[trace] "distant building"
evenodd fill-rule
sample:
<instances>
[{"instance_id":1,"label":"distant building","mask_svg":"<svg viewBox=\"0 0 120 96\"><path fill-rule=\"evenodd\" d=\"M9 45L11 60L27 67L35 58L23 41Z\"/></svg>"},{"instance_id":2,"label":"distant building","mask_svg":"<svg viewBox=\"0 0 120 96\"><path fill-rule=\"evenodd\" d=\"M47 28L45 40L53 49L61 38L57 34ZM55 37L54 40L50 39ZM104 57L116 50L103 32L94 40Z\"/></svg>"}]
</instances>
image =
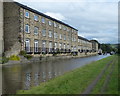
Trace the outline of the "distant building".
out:
<instances>
[{"instance_id":1,"label":"distant building","mask_svg":"<svg viewBox=\"0 0 120 96\"><path fill-rule=\"evenodd\" d=\"M92 51L94 52L98 52L98 44L99 44L97 40L90 40L91 43L92 41Z\"/></svg>"}]
</instances>

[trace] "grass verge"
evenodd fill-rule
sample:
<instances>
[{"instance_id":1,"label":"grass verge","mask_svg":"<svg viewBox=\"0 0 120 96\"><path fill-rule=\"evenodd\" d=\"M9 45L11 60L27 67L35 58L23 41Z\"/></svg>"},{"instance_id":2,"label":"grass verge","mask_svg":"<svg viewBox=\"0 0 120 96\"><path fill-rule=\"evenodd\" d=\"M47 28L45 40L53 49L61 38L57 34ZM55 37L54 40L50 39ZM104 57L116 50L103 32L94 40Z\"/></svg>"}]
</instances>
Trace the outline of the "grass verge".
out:
<instances>
[{"instance_id":1,"label":"grass verge","mask_svg":"<svg viewBox=\"0 0 120 96\"><path fill-rule=\"evenodd\" d=\"M63 75L52 79L47 82L41 83L42 84L36 87L34 87L29 90L21 90L16 93L19 94L78 94L82 93L85 89L96 77L102 70L108 62L109 63L113 58L114 60L115 56L111 56L100 60L84 66L67 73L66 73Z\"/></svg>"},{"instance_id":2,"label":"grass verge","mask_svg":"<svg viewBox=\"0 0 120 96\"><path fill-rule=\"evenodd\" d=\"M109 66L100 80L96 85L91 93L92 94L118 94L118 58L116 55L115 58L114 62L109 65L111 66ZM107 78L105 78L109 75L107 74L110 74L111 70L112 71L113 69L113 71L110 78L107 83L108 83L105 89L105 92L101 93L101 91L103 88L103 86ZM114 64L114 66L111 65Z\"/></svg>"}]
</instances>

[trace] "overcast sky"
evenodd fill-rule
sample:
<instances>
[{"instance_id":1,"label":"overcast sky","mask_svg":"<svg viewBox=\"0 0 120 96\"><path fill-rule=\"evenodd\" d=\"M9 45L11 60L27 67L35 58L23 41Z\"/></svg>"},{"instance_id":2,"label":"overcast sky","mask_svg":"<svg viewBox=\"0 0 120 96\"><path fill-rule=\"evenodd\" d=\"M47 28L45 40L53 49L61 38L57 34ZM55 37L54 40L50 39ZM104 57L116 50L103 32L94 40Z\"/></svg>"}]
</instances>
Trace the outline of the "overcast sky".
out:
<instances>
[{"instance_id":1,"label":"overcast sky","mask_svg":"<svg viewBox=\"0 0 120 96\"><path fill-rule=\"evenodd\" d=\"M95 39L99 41L101 43L110 43L115 44L113 43L118 43L118 1L120 0L25 0L14 0L21 3L39 11L48 15L64 22L70 25L79 30L78 35L82 36L90 40L91 39Z\"/></svg>"}]
</instances>

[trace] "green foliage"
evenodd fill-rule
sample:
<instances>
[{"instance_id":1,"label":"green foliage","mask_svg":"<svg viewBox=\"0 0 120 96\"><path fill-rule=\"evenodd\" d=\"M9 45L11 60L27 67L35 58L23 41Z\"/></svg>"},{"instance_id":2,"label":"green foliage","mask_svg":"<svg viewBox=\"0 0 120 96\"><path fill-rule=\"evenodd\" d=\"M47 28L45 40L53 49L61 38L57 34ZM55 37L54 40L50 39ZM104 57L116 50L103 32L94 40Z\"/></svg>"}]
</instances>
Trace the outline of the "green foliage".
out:
<instances>
[{"instance_id":1,"label":"green foliage","mask_svg":"<svg viewBox=\"0 0 120 96\"><path fill-rule=\"evenodd\" d=\"M106 52L110 53L111 51L118 52L118 45L116 44L101 44L100 47L102 49L103 53Z\"/></svg>"},{"instance_id":2,"label":"green foliage","mask_svg":"<svg viewBox=\"0 0 120 96\"><path fill-rule=\"evenodd\" d=\"M93 62L90 64L88 64L84 66L74 70L70 72L68 72L61 76L59 76L48 81L49 82L44 82L39 85L41 86L34 87L29 90L22 90L17 93L20 94L79 94L83 92L86 88L98 75L103 69L109 61L110 62L113 58L114 60L114 56L110 56L110 57L105 58L95 62Z\"/></svg>"},{"instance_id":3,"label":"green foliage","mask_svg":"<svg viewBox=\"0 0 120 96\"><path fill-rule=\"evenodd\" d=\"M20 51L20 55L25 56L26 54L26 52L24 51Z\"/></svg>"},{"instance_id":4,"label":"green foliage","mask_svg":"<svg viewBox=\"0 0 120 96\"><path fill-rule=\"evenodd\" d=\"M3 57L2 57L1 61L2 59L2 64L7 63L9 60L9 58Z\"/></svg>"},{"instance_id":5,"label":"green foliage","mask_svg":"<svg viewBox=\"0 0 120 96\"><path fill-rule=\"evenodd\" d=\"M20 57L16 56L17 55L13 55L9 57L9 60L18 61L20 61Z\"/></svg>"},{"instance_id":6,"label":"green foliage","mask_svg":"<svg viewBox=\"0 0 120 96\"><path fill-rule=\"evenodd\" d=\"M34 56L30 55L25 55L24 57L28 59L29 60Z\"/></svg>"},{"instance_id":7,"label":"green foliage","mask_svg":"<svg viewBox=\"0 0 120 96\"><path fill-rule=\"evenodd\" d=\"M27 55L26 51L20 51L20 55L22 55L23 56L29 60L34 56L30 55Z\"/></svg>"}]
</instances>

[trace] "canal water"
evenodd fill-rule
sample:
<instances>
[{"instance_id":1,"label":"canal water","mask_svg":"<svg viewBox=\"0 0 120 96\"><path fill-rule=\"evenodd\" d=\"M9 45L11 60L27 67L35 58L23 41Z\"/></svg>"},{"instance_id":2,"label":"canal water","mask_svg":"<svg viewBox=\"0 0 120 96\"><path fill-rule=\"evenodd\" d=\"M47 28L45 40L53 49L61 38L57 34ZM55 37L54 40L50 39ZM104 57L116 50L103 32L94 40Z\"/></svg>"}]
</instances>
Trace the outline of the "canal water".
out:
<instances>
[{"instance_id":1,"label":"canal water","mask_svg":"<svg viewBox=\"0 0 120 96\"><path fill-rule=\"evenodd\" d=\"M50 79L60 75L64 74L64 73L74 69L82 66L91 62L93 62L109 56L110 55L97 55L99 56L94 56L82 58L78 58L62 60L51 61L47 62L39 63L23 64L9 65L3 67L2 70L2 82L3 86L2 90L4 94L14 94L19 90L27 90L34 86L37 86L41 84L41 82L44 82Z\"/></svg>"}]
</instances>

